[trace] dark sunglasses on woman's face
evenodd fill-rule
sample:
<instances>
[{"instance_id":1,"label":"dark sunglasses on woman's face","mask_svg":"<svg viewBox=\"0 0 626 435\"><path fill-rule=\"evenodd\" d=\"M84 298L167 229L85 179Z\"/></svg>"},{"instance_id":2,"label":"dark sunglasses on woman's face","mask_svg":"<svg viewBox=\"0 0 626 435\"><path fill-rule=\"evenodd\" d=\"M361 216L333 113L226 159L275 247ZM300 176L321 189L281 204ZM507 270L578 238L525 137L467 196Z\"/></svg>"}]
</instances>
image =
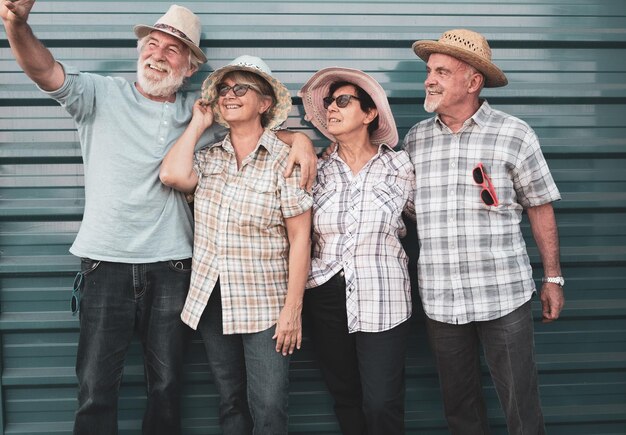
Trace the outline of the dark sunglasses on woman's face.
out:
<instances>
[{"instance_id":1,"label":"dark sunglasses on woman's face","mask_svg":"<svg viewBox=\"0 0 626 435\"><path fill-rule=\"evenodd\" d=\"M223 83L217 85L217 91L220 96L226 96L231 89L232 89L235 96L240 97L245 95L250 88L258 92L258 90L255 86L248 84L235 84L234 86L230 86Z\"/></svg>"},{"instance_id":2,"label":"dark sunglasses on woman's face","mask_svg":"<svg viewBox=\"0 0 626 435\"><path fill-rule=\"evenodd\" d=\"M345 95L340 95L336 97L329 96L324 98L323 101L324 108L327 109L334 102L336 102L337 107L341 108L345 108L353 98L359 100L359 98L353 95L343 94Z\"/></svg>"}]
</instances>

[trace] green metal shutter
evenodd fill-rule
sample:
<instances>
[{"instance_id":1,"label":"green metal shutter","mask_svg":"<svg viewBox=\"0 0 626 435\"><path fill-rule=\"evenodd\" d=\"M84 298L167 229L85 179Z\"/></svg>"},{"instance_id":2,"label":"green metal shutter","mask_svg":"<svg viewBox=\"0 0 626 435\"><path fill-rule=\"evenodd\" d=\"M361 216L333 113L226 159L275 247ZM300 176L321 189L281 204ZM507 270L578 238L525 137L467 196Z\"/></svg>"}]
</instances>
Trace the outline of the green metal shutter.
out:
<instances>
[{"instance_id":1,"label":"green metal shutter","mask_svg":"<svg viewBox=\"0 0 626 435\"><path fill-rule=\"evenodd\" d=\"M295 105L286 126L307 132L320 148L326 145L320 134L302 120L303 110L296 93L307 77L322 67L338 65L363 69L377 78L388 92L402 137L413 124L427 117L422 108L424 65L409 49L416 39L436 39L447 29L464 27L483 32L491 43L495 62L508 74L510 86L483 92L493 106L524 119L535 129L564 200L556 204L568 301L559 321L549 326L536 322L536 341L542 401L550 434L626 434L626 143L626 2L593 0L467 1L279 1L188 1L181 3L200 14L204 27L202 42L210 61L189 85L196 89L208 72L245 53L262 56L292 92ZM70 434L76 402L74 362L78 332L76 319L69 312L70 287L80 262L67 252L79 225L84 204L82 170L78 139L72 121L57 104L40 93L14 63L4 32L0 41L0 407L0 427L5 434ZM169 7L169 2L46 1L37 2L29 20L36 33L58 58L85 71L133 78L137 55L132 27L136 23L152 24ZM418 295L407 366L407 433L446 434L434 367L424 332ZM318 372L309 340L291 362L290 432L294 434L338 434L330 400ZM218 398L210 380L202 343L195 335L186 358L183 409L184 434L219 434L217 415ZM128 357L119 405L121 434L138 434L145 401L140 347L134 342ZM503 417L485 367L485 390L495 434L506 433ZM526 224L525 233L538 279L542 274L536 248ZM535 319L541 319L539 304L534 302Z\"/></svg>"}]
</instances>

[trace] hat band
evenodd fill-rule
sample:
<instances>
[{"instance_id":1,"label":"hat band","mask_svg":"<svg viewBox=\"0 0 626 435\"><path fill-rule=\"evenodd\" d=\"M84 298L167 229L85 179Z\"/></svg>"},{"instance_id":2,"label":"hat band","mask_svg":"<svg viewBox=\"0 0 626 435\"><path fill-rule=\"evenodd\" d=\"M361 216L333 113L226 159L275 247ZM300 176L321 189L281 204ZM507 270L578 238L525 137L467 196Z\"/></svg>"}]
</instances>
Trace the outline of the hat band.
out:
<instances>
[{"instance_id":1,"label":"hat band","mask_svg":"<svg viewBox=\"0 0 626 435\"><path fill-rule=\"evenodd\" d=\"M179 30L169 25L161 23L154 24L154 28L164 30L166 30L171 33L193 44L195 44L193 42L186 34Z\"/></svg>"}]
</instances>

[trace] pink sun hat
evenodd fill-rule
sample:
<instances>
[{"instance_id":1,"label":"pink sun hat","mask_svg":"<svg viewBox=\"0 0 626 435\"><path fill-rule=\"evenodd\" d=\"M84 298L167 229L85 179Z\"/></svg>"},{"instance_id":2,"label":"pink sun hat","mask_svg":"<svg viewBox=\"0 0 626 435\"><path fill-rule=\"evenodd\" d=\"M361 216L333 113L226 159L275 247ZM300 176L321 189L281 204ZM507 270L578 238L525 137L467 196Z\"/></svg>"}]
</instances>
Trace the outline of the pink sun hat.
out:
<instances>
[{"instance_id":1,"label":"pink sun hat","mask_svg":"<svg viewBox=\"0 0 626 435\"><path fill-rule=\"evenodd\" d=\"M372 99L378 111L379 127L371 135L370 140L375 146L384 143L394 148L399 139L395 121L384 89L374 78L360 70L340 67L330 67L319 70L305 83L298 93L302 99L305 111L305 120L311 122L321 133L332 141L336 141L334 137L327 129L327 109L324 108L323 99L328 96L330 87L333 83L343 81L354 84L364 90Z\"/></svg>"}]
</instances>

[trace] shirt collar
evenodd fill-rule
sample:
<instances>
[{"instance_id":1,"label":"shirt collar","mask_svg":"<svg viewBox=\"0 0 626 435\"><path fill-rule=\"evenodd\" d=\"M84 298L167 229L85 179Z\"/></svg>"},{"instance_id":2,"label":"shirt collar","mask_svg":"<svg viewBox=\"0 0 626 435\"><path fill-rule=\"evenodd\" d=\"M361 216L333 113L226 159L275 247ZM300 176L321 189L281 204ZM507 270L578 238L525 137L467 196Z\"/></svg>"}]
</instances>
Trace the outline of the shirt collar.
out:
<instances>
[{"instance_id":1,"label":"shirt collar","mask_svg":"<svg viewBox=\"0 0 626 435\"><path fill-rule=\"evenodd\" d=\"M465 121L463 125L463 129L464 129L472 125L476 125L480 128L484 127L487 123L492 111L492 110L486 99L481 99L479 102L481 103L479 108L470 118ZM442 130L449 130L449 128L443 123L438 114L437 114L435 118L435 124Z\"/></svg>"},{"instance_id":2,"label":"shirt collar","mask_svg":"<svg viewBox=\"0 0 626 435\"><path fill-rule=\"evenodd\" d=\"M276 150L274 146L275 142L273 139L275 135L271 130L265 129L256 146L254 150L250 154L251 156L256 154L260 147L264 148L269 154L273 156ZM230 131L222 141L214 143L209 146L210 148L217 147L222 147L225 151L229 153L234 154L234 149L230 137Z\"/></svg>"},{"instance_id":3,"label":"shirt collar","mask_svg":"<svg viewBox=\"0 0 626 435\"><path fill-rule=\"evenodd\" d=\"M392 147L385 143L381 143L378 147L378 150L376 155L379 156L386 152L390 151L394 153L398 152L392 148ZM329 155L329 159L339 159L338 152L338 147Z\"/></svg>"}]
</instances>

